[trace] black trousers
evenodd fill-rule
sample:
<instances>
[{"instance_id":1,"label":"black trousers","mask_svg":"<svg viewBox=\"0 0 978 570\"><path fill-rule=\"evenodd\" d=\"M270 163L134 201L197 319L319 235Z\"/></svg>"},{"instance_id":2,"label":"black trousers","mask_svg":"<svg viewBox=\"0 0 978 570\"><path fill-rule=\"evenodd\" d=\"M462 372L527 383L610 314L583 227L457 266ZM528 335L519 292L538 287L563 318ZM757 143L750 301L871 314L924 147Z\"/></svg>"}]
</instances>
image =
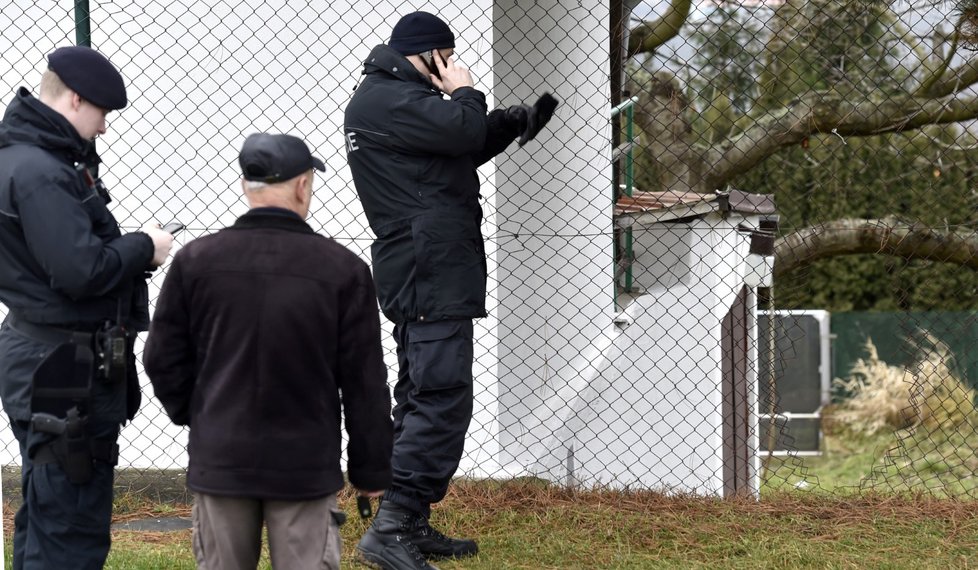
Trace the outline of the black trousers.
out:
<instances>
[{"instance_id":1,"label":"black trousers","mask_svg":"<svg viewBox=\"0 0 978 570\"><path fill-rule=\"evenodd\" d=\"M430 513L430 505L444 498L450 481L457 469L463 452L465 437L472 417L473 405L473 324L470 319L429 322L415 322L397 325L394 329L399 366L397 382L394 389L394 442L392 460L393 482L384 499L418 512L427 517Z\"/></svg>"},{"instance_id":2,"label":"black trousers","mask_svg":"<svg viewBox=\"0 0 978 570\"><path fill-rule=\"evenodd\" d=\"M97 460L94 464L94 477L87 485L77 485L69 482L65 473L56 463L34 464L29 455L46 434L34 434L26 422L11 419L11 426L20 447L22 462L22 485L23 501L14 518L13 570L46 570L61 569L98 570L103 567L110 548L110 531L113 496L114 466ZM97 439L116 441L119 431L118 423L95 423L88 426L90 434Z\"/></svg>"}]
</instances>

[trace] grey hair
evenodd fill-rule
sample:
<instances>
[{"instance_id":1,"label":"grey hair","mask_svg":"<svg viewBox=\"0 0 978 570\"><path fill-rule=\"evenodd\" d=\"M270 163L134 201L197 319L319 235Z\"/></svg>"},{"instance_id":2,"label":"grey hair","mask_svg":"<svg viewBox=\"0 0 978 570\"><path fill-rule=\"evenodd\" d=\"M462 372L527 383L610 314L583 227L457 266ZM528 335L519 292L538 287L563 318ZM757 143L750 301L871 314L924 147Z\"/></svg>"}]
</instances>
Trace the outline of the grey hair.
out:
<instances>
[{"instance_id":1,"label":"grey hair","mask_svg":"<svg viewBox=\"0 0 978 570\"><path fill-rule=\"evenodd\" d=\"M244 187L245 191L250 192L255 192L260 191L269 186L267 183L259 181L254 181L244 180Z\"/></svg>"}]
</instances>

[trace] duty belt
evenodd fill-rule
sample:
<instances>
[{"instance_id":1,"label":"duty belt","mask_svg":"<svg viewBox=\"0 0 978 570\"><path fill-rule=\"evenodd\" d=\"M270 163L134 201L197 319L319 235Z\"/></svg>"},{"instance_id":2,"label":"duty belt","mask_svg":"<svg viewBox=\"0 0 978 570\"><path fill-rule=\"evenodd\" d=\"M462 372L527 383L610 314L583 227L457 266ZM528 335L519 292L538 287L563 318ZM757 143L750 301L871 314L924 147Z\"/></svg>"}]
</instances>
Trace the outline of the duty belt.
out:
<instances>
[{"instance_id":1,"label":"duty belt","mask_svg":"<svg viewBox=\"0 0 978 570\"><path fill-rule=\"evenodd\" d=\"M15 314L10 312L4 323L15 331L32 339L49 344L61 344L69 342L84 345L91 346L92 333L77 331L46 325L40 325L24 320Z\"/></svg>"},{"instance_id":2,"label":"duty belt","mask_svg":"<svg viewBox=\"0 0 978 570\"><path fill-rule=\"evenodd\" d=\"M119 446L111 441L97 440L90 440L91 455L92 459L104 462L114 466L118 463L119 450ZM58 462L52 444L47 444L38 448L31 460L34 465L41 465Z\"/></svg>"}]
</instances>

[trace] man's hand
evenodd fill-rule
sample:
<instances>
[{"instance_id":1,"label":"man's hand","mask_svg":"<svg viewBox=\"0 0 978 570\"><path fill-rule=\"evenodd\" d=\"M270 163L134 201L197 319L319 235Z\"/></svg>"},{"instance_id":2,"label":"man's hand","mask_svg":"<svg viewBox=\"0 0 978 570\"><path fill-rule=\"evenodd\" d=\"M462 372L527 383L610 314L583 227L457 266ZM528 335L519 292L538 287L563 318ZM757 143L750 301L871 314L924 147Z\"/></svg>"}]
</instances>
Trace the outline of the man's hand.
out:
<instances>
[{"instance_id":1,"label":"man's hand","mask_svg":"<svg viewBox=\"0 0 978 570\"><path fill-rule=\"evenodd\" d=\"M533 109L527 105L521 104L508 107L504 112L504 117L509 126L515 130L519 135L526 131L529 119L529 114Z\"/></svg>"},{"instance_id":2,"label":"man's hand","mask_svg":"<svg viewBox=\"0 0 978 570\"><path fill-rule=\"evenodd\" d=\"M529 109L525 130L522 130L517 145L522 146L535 137L550 120L558 104L558 100L549 93L545 93L534 103L533 107Z\"/></svg>"},{"instance_id":3,"label":"man's hand","mask_svg":"<svg viewBox=\"0 0 978 570\"><path fill-rule=\"evenodd\" d=\"M511 106L505 110L505 119L519 134L518 146L522 146L535 137L551 118L558 104L558 100L547 92L537 100L532 107L523 104Z\"/></svg>"},{"instance_id":4,"label":"man's hand","mask_svg":"<svg viewBox=\"0 0 978 570\"><path fill-rule=\"evenodd\" d=\"M444 60L438 50L433 50L433 57L434 63L440 75L440 79L433 74L429 75L430 81L440 90L449 96L457 89L461 87L474 87L474 82L468 69L464 67L456 65L451 57Z\"/></svg>"},{"instance_id":5,"label":"man's hand","mask_svg":"<svg viewBox=\"0 0 978 570\"><path fill-rule=\"evenodd\" d=\"M173 235L162 230L158 224L152 223L147 223L141 230L149 236L153 242L154 248L154 254L151 263L152 266L157 267L161 265L166 259L171 249L173 241Z\"/></svg>"}]
</instances>

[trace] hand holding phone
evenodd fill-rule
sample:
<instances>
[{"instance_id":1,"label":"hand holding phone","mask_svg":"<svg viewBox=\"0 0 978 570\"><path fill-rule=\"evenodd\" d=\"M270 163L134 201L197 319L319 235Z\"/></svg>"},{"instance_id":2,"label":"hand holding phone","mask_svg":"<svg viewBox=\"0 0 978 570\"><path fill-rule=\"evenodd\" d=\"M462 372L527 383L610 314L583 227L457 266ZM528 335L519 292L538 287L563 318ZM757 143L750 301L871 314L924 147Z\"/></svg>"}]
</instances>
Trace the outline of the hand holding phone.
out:
<instances>
[{"instance_id":1,"label":"hand holding phone","mask_svg":"<svg viewBox=\"0 0 978 570\"><path fill-rule=\"evenodd\" d=\"M467 68L458 65L450 58L444 58L438 50L432 50L432 52L428 52L436 70L430 78L434 86L449 96L457 89L461 87L472 87L474 84L471 74ZM437 52L437 56L433 55Z\"/></svg>"},{"instance_id":2,"label":"hand holding phone","mask_svg":"<svg viewBox=\"0 0 978 570\"><path fill-rule=\"evenodd\" d=\"M178 221L173 221L160 228L164 231L172 235L174 235L184 229L185 229L185 225Z\"/></svg>"},{"instance_id":3,"label":"hand holding phone","mask_svg":"<svg viewBox=\"0 0 978 570\"><path fill-rule=\"evenodd\" d=\"M434 62L434 52L437 50L429 50L418 54L425 63L430 73L437 78L441 78L438 68ZM439 54L439 58L441 58L440 53Z\"/></svg>"},{"instance_id":4,"label":"hand holding phone","mask_svg":"<svg viewBox=\"0 0 978 570\"><path fill-rule=\"evenodd\" d=\"M154 249L153 256L150 265L152 267L158 267L163 263L169 254L174 238L172 234L167 228L161 228L157 222L151 222L144 225L142 230L152 241Z\"/></svg>"}]
</instances>

